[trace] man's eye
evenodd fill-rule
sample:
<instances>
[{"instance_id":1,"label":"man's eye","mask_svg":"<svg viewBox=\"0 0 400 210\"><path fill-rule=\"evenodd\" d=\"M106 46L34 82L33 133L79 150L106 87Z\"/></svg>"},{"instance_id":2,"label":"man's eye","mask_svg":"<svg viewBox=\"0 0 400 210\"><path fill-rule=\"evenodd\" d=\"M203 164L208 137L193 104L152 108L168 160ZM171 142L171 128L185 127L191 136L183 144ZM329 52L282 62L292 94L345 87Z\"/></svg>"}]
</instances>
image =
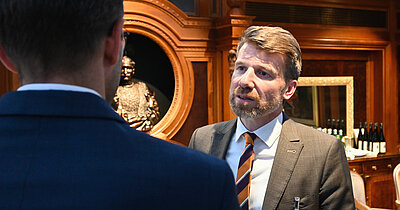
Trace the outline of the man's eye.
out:
<instances>
[{"instance_id":1,"label":"man's eye","mask_svg":"<svg viewBox=\"0 0 400 210\"><path fill-rule=\"evenodd\" d=\"M258 74L260 78L271 78L271 76L268 72L260 70L256 73Z\"/></svg>"},{"instance_id":2,"label":"man's eye","mask_svg":"<svg viewBox=\"0 0 400 210\"><path fill-rule=\"evenodd\" d=\"M245 69L245 67L241 66L236 67L236 70L239 71L244 71Z\"/></svg>"}]
</instances>

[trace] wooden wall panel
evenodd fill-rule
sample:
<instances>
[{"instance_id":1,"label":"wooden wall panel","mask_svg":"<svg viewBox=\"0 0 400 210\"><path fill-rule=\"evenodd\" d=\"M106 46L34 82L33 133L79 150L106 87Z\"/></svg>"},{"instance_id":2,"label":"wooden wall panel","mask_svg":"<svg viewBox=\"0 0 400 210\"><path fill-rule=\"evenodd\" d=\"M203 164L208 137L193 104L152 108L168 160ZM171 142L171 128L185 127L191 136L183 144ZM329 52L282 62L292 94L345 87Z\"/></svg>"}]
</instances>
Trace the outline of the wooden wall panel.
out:
<instances>
[{"instance_id":1,"label":"wooden wall panel","mask_svg":"<svg viewBox=\"0 0 400 210\"><path fill-rule=\"evenodd\" d=\"M15 90L19 87L18 75L13 73L9 71L0 63L0 96L7 92Z\"/></svg>"},{"instance_id":2,"label":"wooden wall panel","mask_svg":"<svg viewBox=\"0 0 400 210\"><path fill-rule=\"evenodd\" d=\"M366 121L366 80L365 76L366 70L366 62L360 61L331 61L309 60L303 60L303 68L301 76L330 76L334 75L341 76L354 76L354 119L355 127L357 127L359 121L363 122Z\"/></svg>"},{"instance_id":3,"label":"wooden wall panel","mask_svg":"<svg viewBox=\"0 0 400 210\"><path fill-rule=\"evenodd\" d=\"M396 55L397 61L397 81L400 81L400 53L397 53L397 57ZM400 154L400 137L398 140L397 138L396 144L398 145L397 148ZM397 52L400 52L400 45L398 45L397 48ZM400 102L396 105L398 105L398 110L400 110ZM400 129L400 119L398 122L398 126ZM396 98L400 98L400 91L398 93L398 97ZM400 118L400 112L399 114L399 120Z\"/></svg>"},{"instance_id":4,"label":"wooden wall panel","mask_svg":"<svg viewBox=\"0 0 400 210\"><path fill-rule=\"evenodd\" d=\"M174 141L179 142L185 145L189 145L190 138L194 130L197 128L208 124L208 114L207 116L208 108L208 102L207 97L208 99L207 82L207 62L192 62L195 80L195 87L194 100L190 111L186 121L178 132L173 138Z\"/></svg>"},{"instance_id":5,"label":"wooden wall panel","mask_svg":"<svg viewBox=\"0 0 400 210\"><path fill-rule=\"evenodd\" d=\"M8 88L9 79L8 78L8 72L5 68L5 67L0 64L0 96L7 92Z\"/></svg>"},{"instance_id":6,"label":"wooden wall panel","mask_svg":"<svg viewBox=\"0 0 400 210\"><path fill-rule=\"evenodd\" d=\"M384 85L383 84L384 67L382 61L383 59L382 52L378 50L374 51L358 50L335 50L305 49L303 52L303 69L302 76L335 76L354 76L354 102L355 100L354 109L354 126L357 127L359 121L378 122L384 122L383 117L384 110L383 107L383 98L384 94L383 89Z\"/></svg>"}]
</instances>

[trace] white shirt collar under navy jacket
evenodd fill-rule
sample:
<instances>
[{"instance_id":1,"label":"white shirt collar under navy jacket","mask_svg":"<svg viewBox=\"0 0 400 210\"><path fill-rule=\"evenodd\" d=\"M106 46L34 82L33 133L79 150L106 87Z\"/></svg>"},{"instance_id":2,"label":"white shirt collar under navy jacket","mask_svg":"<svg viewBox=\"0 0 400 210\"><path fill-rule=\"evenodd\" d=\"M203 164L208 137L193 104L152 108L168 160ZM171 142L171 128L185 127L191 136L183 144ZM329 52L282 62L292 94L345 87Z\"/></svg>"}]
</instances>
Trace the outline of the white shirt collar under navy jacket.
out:
<instances>
[{"instance_id":1,"label":"white shirt collar under navy jacket","mask_svg":"<svg viewBox=\"0 0 400 210\"><path fill-rule=\"evenodd\" d=\"M17 91L24 91L49 90L61 90L68 91L85 92L94 94L100 97L102 96L97 92L94 90L84 87L80 86L63 84L51 83L34 83L30 84L24 85L17 89Z\"/></svg>"}]
</instances>

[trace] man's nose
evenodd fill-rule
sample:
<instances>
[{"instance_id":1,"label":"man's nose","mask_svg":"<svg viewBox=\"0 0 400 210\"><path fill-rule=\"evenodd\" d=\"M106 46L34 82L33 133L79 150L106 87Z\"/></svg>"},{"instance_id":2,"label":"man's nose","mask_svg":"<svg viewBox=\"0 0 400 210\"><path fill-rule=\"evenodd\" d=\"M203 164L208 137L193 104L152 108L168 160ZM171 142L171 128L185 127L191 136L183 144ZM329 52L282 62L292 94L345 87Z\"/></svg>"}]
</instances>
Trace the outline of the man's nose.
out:
<instances>
[{"instance_id":1,"label":"man's nose","mask_svg":"<svg viewBox=\"0 0 400 210\"><path fill-rule=\"evenodd\" d=\"M256 76L253 68L251 67L250 66L242 76L241 74L241 77L239 81L239 85L244 88L254 88L254 80Z\"/></svg>"}]
</instances>

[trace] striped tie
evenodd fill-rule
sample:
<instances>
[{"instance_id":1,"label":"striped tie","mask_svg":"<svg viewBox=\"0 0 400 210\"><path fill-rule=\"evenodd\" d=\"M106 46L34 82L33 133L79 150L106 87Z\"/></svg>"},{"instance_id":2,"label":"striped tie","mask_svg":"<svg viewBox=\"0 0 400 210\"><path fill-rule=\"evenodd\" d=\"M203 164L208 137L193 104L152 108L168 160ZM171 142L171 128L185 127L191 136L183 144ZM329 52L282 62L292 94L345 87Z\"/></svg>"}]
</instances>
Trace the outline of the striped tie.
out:
<instances>
[{"instance_id":1,"label":"striped tie","mask_svg":"<svg viewBox=\"0 0 400 210\"><path fill-rule=\"evenodd\" d=\"M246 146L240 158L237 176L236 183L236 185L237 193L240 205L242 210L247 210L248 208L248 202L250 191L250 182L251 178L250 174L252 167L252 166L254 159L254 153L253 149L254 143L254 139L256 138L256 134L247 132L243 134L244 137L246 142Z\"/></svg>"}]
</instances>

